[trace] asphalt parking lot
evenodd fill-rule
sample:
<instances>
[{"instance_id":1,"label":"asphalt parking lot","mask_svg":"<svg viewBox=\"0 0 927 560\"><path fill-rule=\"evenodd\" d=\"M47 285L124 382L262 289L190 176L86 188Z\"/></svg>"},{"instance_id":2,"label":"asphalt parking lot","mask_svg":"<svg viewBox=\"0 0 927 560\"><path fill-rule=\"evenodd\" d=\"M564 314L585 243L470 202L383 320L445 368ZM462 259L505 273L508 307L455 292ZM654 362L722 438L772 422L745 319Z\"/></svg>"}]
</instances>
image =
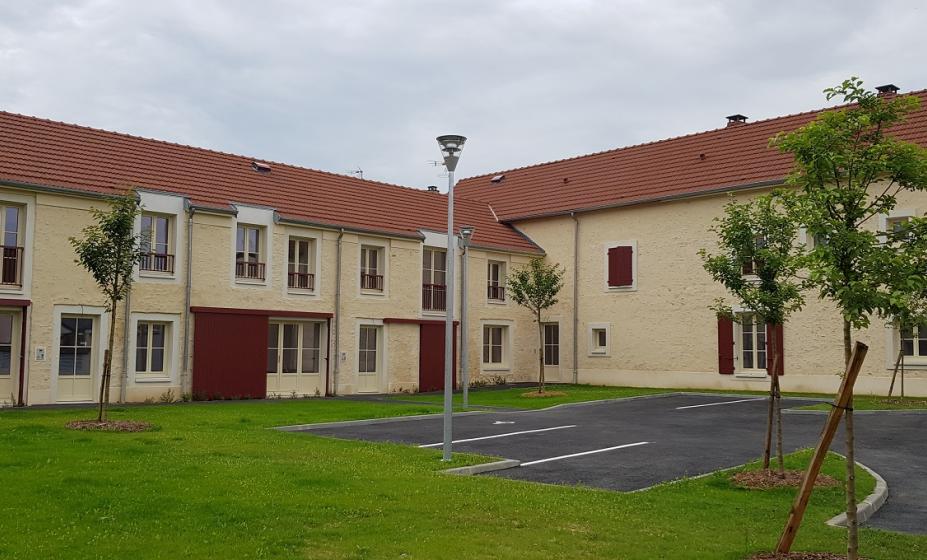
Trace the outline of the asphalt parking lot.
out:
<instances>
[{"instance_id":1,"label":"asphalt parking lot","mask_svg":"<svg viewBox=\"0 0 927 560\"><path fill-rule=\"evenodd\" d=\"M767 404L765 398L696 394L672 394L643 398L571 404L535 411L463 413L454 416L454 451L481 454L520 461L520 466L483 475L555 484L583 485L619 491L641 490L660 483L744 464L757 458L762 452ZM883 476L889 485L889 501L870 519L869 525L892 530L927 534L927 436L927 414L887 412L857 414L857 459ZM290 427L286 429L339 438L390 442L440 449L443 425L441 415L409 418ZM787 452L816 445L825 415L793 413L784 416L784 445ZM783 408L810 404L807 399L783 399ZM842 452L842 434L837 435L833 451Z\"/></svg>"}]
</instances>

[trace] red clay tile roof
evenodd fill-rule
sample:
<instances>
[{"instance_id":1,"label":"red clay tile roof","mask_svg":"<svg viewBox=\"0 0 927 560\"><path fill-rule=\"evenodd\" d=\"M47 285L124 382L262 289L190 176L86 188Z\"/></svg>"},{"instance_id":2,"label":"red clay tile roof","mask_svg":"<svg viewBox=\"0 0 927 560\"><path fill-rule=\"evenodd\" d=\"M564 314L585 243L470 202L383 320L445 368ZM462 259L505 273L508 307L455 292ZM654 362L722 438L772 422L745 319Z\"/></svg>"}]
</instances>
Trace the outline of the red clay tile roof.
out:
<instances>
[{"instance_id":1,"label":"red clay tile roof","mask_svg":"<svg viewBox=\"0 0 927 560\"><path fill-rule=\"evenodd\" d=\"M464 179L458 183L458 196L488 202L500 219L510 222L535 217L639 203L781 181L792 168L792 157L768 146L770 138L779 132L793 130L811 121L820 110L718 129L665 140ZM911 93L921 98L920 109L909 115L907 121L892 131L899 138L927 145L927 90ZM503 174L502 182L492 183L491 178Z\"/></svg>"},{"instance_id":2,"label":"red clay tile roof","mask_svg":"<svg viewBox=\"0 0 927 560\"><path fill-rule=\"evenodd\" d=\"M230 210L233 203L274 207L282 218L348 229L418 237L420 229L446 231L447 196L440 194L272 162L270 172L261 173L252 169L253 158L186 146L4 112L0 112L0 182L14 183L102 194L113 194L131 187L169 192L188 197L193 205ZM455 201L455 225L475 225L474 246L534 253L542 252L535 244L509 226L497 222L486 203L471 201Z\"/></svg>"}]
</instances>

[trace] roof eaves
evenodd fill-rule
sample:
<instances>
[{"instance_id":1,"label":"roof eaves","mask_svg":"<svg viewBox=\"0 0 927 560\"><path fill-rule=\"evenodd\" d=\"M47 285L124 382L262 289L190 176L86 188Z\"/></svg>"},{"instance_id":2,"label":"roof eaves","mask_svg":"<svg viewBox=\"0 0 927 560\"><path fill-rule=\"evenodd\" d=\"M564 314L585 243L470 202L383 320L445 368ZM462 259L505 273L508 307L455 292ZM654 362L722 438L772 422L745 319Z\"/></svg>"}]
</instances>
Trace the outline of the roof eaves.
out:
<instances>
[{"instance_id":1,"label":"roof eaves","mask_svg":"<svg viewBox=\"0 0 927 560\"><path fill-rule=\"evenodd\" d=\"M651 203L666 202L717 195L722 193L780 186L785 185L785 179L773 179L737 185L731 185L701 190L693 192L685 192L662 196L641 198L625 201L585 207L532 214L517 215L502 218L502 222L514 227L513 222L570 215L580 213L586 213Z\"/></svg>"},{"instance_id":2,"label":"roof eaves","mask_svg":"<svg viewBox=\"0 0 927 560\"><path fill-rule=\"evenodd\" d=\"M392 231L373 229L334 223L330 223L289 217L278 213L279 219L279 223L292 225L313 227L333 230L336 231L341 230L364 234L395 238L409 239L420 241L424 239L424 235L419 235Z\"/></svg>"}]
</instances>

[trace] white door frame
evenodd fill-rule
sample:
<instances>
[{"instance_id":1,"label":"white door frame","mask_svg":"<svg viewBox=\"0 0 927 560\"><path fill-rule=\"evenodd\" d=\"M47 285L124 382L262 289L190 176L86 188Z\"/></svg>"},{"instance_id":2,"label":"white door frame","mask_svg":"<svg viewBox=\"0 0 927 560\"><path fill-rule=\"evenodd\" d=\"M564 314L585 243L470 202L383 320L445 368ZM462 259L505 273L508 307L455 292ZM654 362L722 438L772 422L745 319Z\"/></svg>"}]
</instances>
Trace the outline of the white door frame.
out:
<instances>
[{"instance_id":1,"label":"white door frame","mask_svg":"<svg viewBox=\"0 0 927 560\"><path fill-rule=\"evenodd\" d=\"M52 353L50 379L51 398L52 402L59 402L58 387L60 352L60 332L62 315L88 316L94 318L94 337L91 354L95 367L91 375L91 402L95 402L99 394L101 375L103 370L104 352L102 341L107 340L110 326L110 316L103 306L61 305L55 305L53 311L53 327L51 351Z\"/></svg>"}]
</instances>

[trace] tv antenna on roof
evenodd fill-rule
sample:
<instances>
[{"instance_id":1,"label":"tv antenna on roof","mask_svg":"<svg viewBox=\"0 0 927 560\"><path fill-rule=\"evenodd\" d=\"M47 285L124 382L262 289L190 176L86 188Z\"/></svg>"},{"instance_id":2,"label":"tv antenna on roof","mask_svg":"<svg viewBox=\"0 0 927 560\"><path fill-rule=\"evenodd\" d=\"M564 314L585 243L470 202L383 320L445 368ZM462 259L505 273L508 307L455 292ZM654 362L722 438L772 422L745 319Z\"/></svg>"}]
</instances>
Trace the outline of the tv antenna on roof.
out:
<instances>
[{"instance_id":1,"label":"tv antenna on roof","mask_svg":"<svg viewBox=\"0 0 927 560\"><path fill-rule=\"evenodd\" d=\"M355 176L360 179L364 179L363 175L364 173L360 166L358 166L354 169L348 170L348 173Z\"/></svg>"}]
</instances>

